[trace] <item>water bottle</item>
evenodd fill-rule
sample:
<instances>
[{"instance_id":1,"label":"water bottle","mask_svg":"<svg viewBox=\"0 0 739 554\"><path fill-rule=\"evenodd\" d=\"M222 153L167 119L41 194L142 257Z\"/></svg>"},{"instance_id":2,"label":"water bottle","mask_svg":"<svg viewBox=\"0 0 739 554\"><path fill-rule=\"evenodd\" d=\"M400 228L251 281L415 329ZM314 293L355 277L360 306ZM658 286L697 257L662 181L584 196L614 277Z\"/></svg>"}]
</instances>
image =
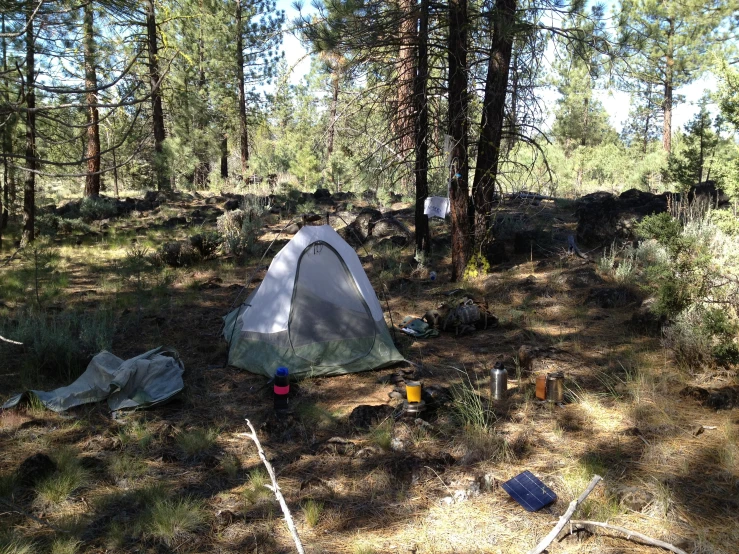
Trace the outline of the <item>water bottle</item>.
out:
<instances>
[{"instance_id":1,"label":"water bottle","mask_svg":"<svg viewBox=\"0 0 739 554\"><path fill-rule=\"evenodd\" d=\"M288 368L282 366L277 368L274 379L274 408L276 412L286 411L288 408L288 397L290 388L289 385L289 375Z\"/></svg>"},{"instance_id":2,"label":"water bottle","mask_svg":"<svg viewBox=\"0 0 739 554\"><path fill-rule=\"evenodd\" d=\"M437 275L435 271L431 271L429 274L429 280L431 281L435 281L437 277Z\"/></svg>"},{"instance_id":3,"label":"water bottle","mask_svg":"<svg viewBox=\"0 0 739 554\"><path fill-rule=\"evenodd\" d=\"M508 374L502 362L496 362L493 369L491 371L491 398L496 401L504 400L507 396L507 382Z\"/></svg>"}]
</instances>

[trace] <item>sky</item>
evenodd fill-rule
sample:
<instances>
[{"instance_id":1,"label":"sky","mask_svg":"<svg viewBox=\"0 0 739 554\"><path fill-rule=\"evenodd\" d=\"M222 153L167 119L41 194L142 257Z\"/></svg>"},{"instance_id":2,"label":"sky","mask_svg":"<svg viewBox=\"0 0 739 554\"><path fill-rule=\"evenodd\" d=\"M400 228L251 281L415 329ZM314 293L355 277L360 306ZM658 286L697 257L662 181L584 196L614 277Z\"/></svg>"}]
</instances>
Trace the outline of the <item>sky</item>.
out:
<instances>
[{"instance_id":1,"label":"sky","mask_svg":"<svg viewBox=\"0 0 739 554\"><path fill-rule=\"evenodd\" d=\"M673 117L672 126L673 130L682 130L688 122L698 111L698 102L706 90L717 91L717 82L714 76L709 74L688 85L675 90L675 95L684 95L684 101L673 108ZM620 132L628 118L629 106L629 94L624 92L615 90L597 90L596 95L602 102L609 115L611 125ZM285 33L283 39L283 49L285 53L285 58L289 67L295 65L290 81L298 84L308 72L310 68L310 61L306 50L298 39L290 33ZM295 0L277 0L277 8L285 10L288 27L298 14L292 5ZM539 92L544 104L548 106L554 106L559 95L554 89L542 87ZM605 4L607 13L611 12L616 0L607 0ZM304 13L311 13L310 1L306 1L303 9ZM547 123L551 124L554 115L550 113ZM713 107L709 104L709 110Z\"/></svg>"}]
</instances>

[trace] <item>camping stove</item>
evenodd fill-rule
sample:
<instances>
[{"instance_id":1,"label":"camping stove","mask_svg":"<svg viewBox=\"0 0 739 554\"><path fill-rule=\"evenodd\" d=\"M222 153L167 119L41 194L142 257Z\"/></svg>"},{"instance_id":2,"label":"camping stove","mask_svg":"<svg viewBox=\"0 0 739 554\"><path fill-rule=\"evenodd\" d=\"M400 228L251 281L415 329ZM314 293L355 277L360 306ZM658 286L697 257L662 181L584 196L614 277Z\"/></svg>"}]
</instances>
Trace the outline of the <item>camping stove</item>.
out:
<instances>
[{"instance_id":1,"label":"camping stove","mask_svg":"<svg viewBox=\"0 0 739 554\"><path fill-rule=\"evenodd\" d=\"M425 411L426 407L426 403L422 400L419 402L410 402L404 401L403 406L403 414L408 416L417 417L421 415Z\"/></svg>"}]
</instances>

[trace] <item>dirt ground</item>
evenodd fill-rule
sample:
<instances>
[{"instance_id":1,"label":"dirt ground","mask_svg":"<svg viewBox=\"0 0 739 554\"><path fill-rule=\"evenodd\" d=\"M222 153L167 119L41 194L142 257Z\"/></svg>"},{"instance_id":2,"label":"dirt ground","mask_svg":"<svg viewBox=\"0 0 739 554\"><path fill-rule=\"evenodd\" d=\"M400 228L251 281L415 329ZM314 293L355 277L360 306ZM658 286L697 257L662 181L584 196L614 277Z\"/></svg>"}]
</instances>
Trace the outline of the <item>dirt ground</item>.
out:
<instances>
[{"instance_id":1,"label":"dirt ground","mask_svg":"<svg viewBox=\"0 0 739 554\"><path fill-rule=\"evenodd\" d=\"M267 379L226 365L227 345L219 334L223 316L244 298L242 287L252 274L251 288L264 276L266 261L219 258L168 273L165 286L151 286L141 305L131 279L121 278L115 268L133 239L155 241L192 234L191 223L164 230L161 213L110 220L110 230L92 240L58 239L68 283L48 307L94 309L103 302L113 302L118 325L111 351L125 359L162 345L177 349L185 365L185 391L174 401L154 409L111 416L105 404L77 408L61 416L34 405L0 412L0 529L0 552L73 552L279 553L295 551L277 503L255 476L261 464L254 445L245 435L249 418L276 472L307 553L525 553L544 537L596 473L604 478L573 518L619 525L669 543L689 553L736 553L739 542L739 409L717 411L679 393L688 385L716 388L736 381L732 371L677 367L658 334L635 327L631 318L643 295L638 286L622 286L598 269L598 250L587 261L566 253L566 237L574 228L571 207L547 202L535 206L511 202L501 207L500 216L522 219L538 232L525 249L507 241L507 260L464 284L449 283L448 224L436 221L432 230L436 252L426 268L439 274L434 282L412 262L413 246L374 253L363 265L394 323L468 294L486 303L498 322L461 337L446 331L436 338L416 340L396 331L396 342L409 363L367 373L303 380L292 385L290 415L275 416ZM18 482L21 463L38 452L53 456L64 449L74 452L84 471L84 482L58 503L41 502L36 487ZM360 405L397 407L403 400L389 394L410 375L441 395L439 406L419 418L384 416L363 428L351 414ZM568 533L547 550L552 553L616 553L661 551L607 530ZM201 508L193 527L174 531L168 540L142 519L155 495L190 499ZM525 512L500 486L526 469L556 492L557 502L535 513ZM564 404L544 403L533 396L536 374L564 371L566 392ZM25 354L21 347L0 370L0 402L22 390L20 368ZM489 373L497 361L510 370L508 401L489 404ZM169 202L167 217L207 206L200 198ZM485 421L470 416L460 391L473 392ZM287 221L275 216L260 241L265 248ZM200 449L187 449L183 438L198 431L211 435ZM66 383L48 374L35 384L46 391ZM17 257L0 269L6 278L24 262ZM599 300L601 290L615 291L615 306ZM399 218L412 225L408 206L395 206ZM5 317L10 317L22 302L4 301ZM120 459L138 461L138 471L121 469Z\"/></svg>"}]
</instances>

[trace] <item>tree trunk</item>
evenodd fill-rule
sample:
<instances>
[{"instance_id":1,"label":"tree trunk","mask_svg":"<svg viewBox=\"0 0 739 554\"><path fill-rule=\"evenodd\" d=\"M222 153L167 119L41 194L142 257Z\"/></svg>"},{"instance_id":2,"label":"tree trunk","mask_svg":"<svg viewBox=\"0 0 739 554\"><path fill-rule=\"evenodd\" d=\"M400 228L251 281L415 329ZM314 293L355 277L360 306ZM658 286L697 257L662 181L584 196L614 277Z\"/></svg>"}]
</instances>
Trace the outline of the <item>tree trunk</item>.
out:
<instances>
[{"instance_id":1,"label":"tree trunk","mask_svg":"<svg viewBox=\"0 0 739 554\"><path fill-rule=\"evenodd\" d=\"M501 142L504 120L504 112L513 40L513 26L517 0L496 0L493 28L483 107L476 172L474 177L473 192L475 207L475 228L476 244L481 245L487 234L489 226L489 216L494 198L499 164Z\"/></svg>"},{"instance_id":2,"label":"tree trunk","mask_svg":"<svg viewBox=\"0 0 739 554\"><path fill-rule=\"evenodd\" d=\"M665 58L665 71L663 111L664 115L663 130L663 148L669 156L671 151L672 114L673 100L673 83L674 61L674 41L675 23L673 18L668 18L669 28L667 36L667 52Z\"/></svg>"},{"instance_id":3,"label":"tree trunk","mask_svg":"<svg viewBox=\"0 0 739 554\"><path fill-rule=\"evenodd\" d=\"M200 18L198 48L198 62L199 66L198 89L201 98L205 99L205 103L195 116L195 124L197 129L201 131L205 128L208 116L207 105L207 95L205 71L205 50L203 30L203 0L199 0L199 4ZM195 189L202 189L207 188L209 174L211 169L210 160L209 160L207 150L198 152L198 163L195 169L194 182Z\"/></svg>"},{"instance_id":4,"label":"tree trunk","mask_svg":"<svg viewBox=\"0 0 739 554\"><path fill-rule=\"evenodd\" d=\"M243 38L242 5L241 0L237 0L236 5L236 24L237 28L236 47L236 57L238 88L239 130L241 171L244 182L246 182L249 165L248 127L247 122L245 92L245 86L243 46Z\"/></svg>"},{"instance_id":5,"label":"tree trunk","mask_svg":"<svg viewBox=\"0 0 739 554\"><path fill-rule=\"evenodd\" d=\"M147 28L149 63L149 74L151 90L153 129L155 148L155 166L158 190L167 190L171 188L167 174L166 161L164 160L163 145L166 136L162 103L160 76L158 62L157 29L155 14L154 0L147 0L146 24Z\"/></svg>"},{"instance_id":6,"label":"tree trunk","mask_svg":"<svg viewBox=\"0 0 739 554\"><path fill-rule=\"evenodd\" d=\"M97 94L93 89L97 89L96 64L96 49L94 33L94 8L92 0L88 0L84 7L84 54L85 76L85 88L91 91L86 94L87 106L87 173L84 193L85 197L97 197L100 193L100 169L101 165L100 150L99 119L97 104Z\"/></svg>"},{"instance_id":7,"label":"tree trunk","mask_svg":"<svg viewBox=\"0 0 739 554\"><path fill-rule=\"evenodd\" d=\"M334 148L334 141L336 117L337 113L339 89L340 75L340 70L337 66L332 72L331 78L332 92L332 98L330 108L328 132L327 133L326 158L326 164L328 167Z\"/></svg>"},{"instance_id":8,"label":"tree trunk","mask_svg":"<svg viewBox=\"0 0 739 554\"><path fill-rule=\"evenodd\" d=\"M28 110L26 114L26 149L25 153L27 173L24 181L23 223L21 245L25 246L34 241L35 235L34 227L35 223L35 185L36 155L36 133L35 98L34 82L35 76L35 43L33 31L32 6L29 2L27 9L26 50L26 77L25 81L26 93L26 106Z\"/></svg>"},{"instance_id":9,"label":"tree trunk","mask_svg":"<svg viewBox=\"0 0 739 554\"><path fill-rule=\"evenodd\" d=\"M449 75L448 94L448 102L449 134L451 138L450 199L452 246L452 282L462 279L471 252L470 233L468 170L467 148L468 144L468 124L467 120L468 100L468 89L467 39L468 25L467 0L450 0L449 9L448 66Z\"/></svg>"},{"instance_id":10,"label":"tree trunk","mask_svg":"<svg viewBox=\"0 0 739 554\"><path fill-rule=\"evenodd\" d=\"M224 134L221 141L221 146L220 169L220 175L222 179L228 179L228 135Z\"/></svg>"},{"instance_id":11,"label":"tree trunk","mask_svg":"<svg viewBox=\"0 0 739 554\"><path fill-rule=\"evenodd\" d=\"M414 45L416 41L416 33L417 17L412 0L399 0L398 4L401 17L399 32L400 45L396 65L396 70L398 82L397 103L397 110L394 125L399 147L398 152L404 160L415 149L414 128L414 90L415 58ZM401 168L403 188L407 190L410 185L406 168Z\"/></svg>"},{"instance_id":12,"label":"tree trunk","mask_svg":"<svg viewBox=\"0 0 739 554\"><path fill-rule=\"evenodd\" d=\"M417 71L414 82L414 89L416 120L415 133L415 177L416 197L415 214L416 252L423 252L427 255L431 253L429 224L428 217L424 212L424 203L428 195L428 111L427 94L428 72L428 22L429 0L420 0L420 14L417 59Z\"/></svg>"},{"instance_id":13,"label":"tree trunk","mask_svg":"<svg viewBox=\"0 0 739 554\"><path fill-rule=\"evenodd\" d=\"M12 154L12 136L10 131L11 123L10 117L8 118L2 128L3 164L3 174L2 193L0 196L0 250L2 247L2 232L7 225L8 213L9 166L7 156ZM6 29L5 22L5 13L0 14L2 38L2 59L3 75L7 76L8 72L7 65L7 44L5 36ZM6 77L4 85L3 102L6 106L9 102L8 82Z\"/></svg>"}]
</instances>

